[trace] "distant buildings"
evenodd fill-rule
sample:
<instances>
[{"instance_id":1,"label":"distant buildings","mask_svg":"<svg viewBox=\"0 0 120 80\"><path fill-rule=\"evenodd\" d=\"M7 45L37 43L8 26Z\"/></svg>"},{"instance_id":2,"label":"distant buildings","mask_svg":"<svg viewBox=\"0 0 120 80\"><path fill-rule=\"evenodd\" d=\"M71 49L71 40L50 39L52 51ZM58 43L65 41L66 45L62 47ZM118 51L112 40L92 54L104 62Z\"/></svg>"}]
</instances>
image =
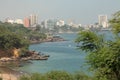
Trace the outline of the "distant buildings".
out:
<instances>
[{"instance_id":1,"label":"distant buildings","mask_svg":"<svg viewBox=\"0 0 120 80\"><path fill-rule=\"evenodd\" d=\"M108 20L107 15L98 15L98 22L93 24L84 25L84 29L86 30L93 29L104 29L109 27L108 22Z\"/></svg>"},{"instance_id":2,"label":"distant buildings","mask_svg":"<svg viewBox=\"0 0 120 80\"><path fill-rule=\"evenodd\" d=\"M65 23L65 21L61 19L53 19L55 18L51 19L47 19L43 21L40 23L40 27L44 28L42 29L47 29L52 31L56 29L60 30L61 29L65 28L66 29L73 29L74 30L79 28L82 27L86 29L97 28L108 28L108 22L107 15L98 15L98 22L94 24L89 24L84 26L80 24L76 24L75 22L71 20L67 23ZM7 17L6 22L13 24L13 23L22 24L26 27L29 28L35 28L38 23L38 16L36 14L32 14L26 17L22 20L23 19L15 19L15 20L8 18Z\"/></svg>"},{"instance_id":3,"label":"distant buildings","mask_svg":"<svg viewBox=\"0 0 120 80\"><path fill-rule=\"evenodd\" d=\"M17 19L13 22L19 24L23 24L23 20L21 19Z\"/></svg>"},{"instance_id":4,"label":"distant buildings","mask_svg":"<svg viewBox=\"0 0 120 80\"><path fill-rule=\"evenodd\" d=\"M30 19L28 17L24 18L24 22L23 20L24 23L25 28L26 27L30 27Z\"/></svg>"},{"instance_id":5,"label":"distant buildings","mask_svg":"<svg viewBox=\"0 0 120 80\"><path fill-rule=\"evenodd\" d=\"M45 20L41 23L42 27L50 29L50 30L54 28L57 24L57 21L59 20L53 19L47 19L49 20Z\"/></svg>"},{"instance_id":6,"label":"distant buildings","mask_svg":"<svg viewBox=\"0 0 120 80\"><path fill-rule=\"evenodd\" d=\"M24 18L24 26L27 27L35 27L38 23L38 16L34 14L32 14L28 17Z\"/></svg>"},{"instance_id":7,"label":"distant buildings","mask_svg":"<svg viewBox=\"0 0 120 80\"><path fill-rule=\"evenodd\" d=\"M37 15L33 14L29 16L30 24L31 27L36 26L34 25L38 24L38 19Z\"/></svg>"},{"instance_id":8,"label":"distant buildings","mask_svg":"<svg viewBox=\"0 0 120 80\"><path fill-rule=\"evenodd\" d=\"M13 24L13 23L22 24L26 27L35 27L38 23L38 16L34 14L33 14L29 16L24 18L23 20L21 19L15 19L15 20L8 18L6 18L5 22L7 22Z\"/></svg>"},{"instance_id":9,"label":"distant buildings","mask_svg":"<svg viewBox=\"0 0 120 80\"><path fill-rule=\"evenodd\" d=\"M62 20L58 20L60 21L57 21L56 25L60 26L60 27L65 25L65 22Z\"/></svg>"},{"instance_id":10,"label":"distant buildings","mask_svg":"<svg viewBox=\"0 0 120 80\"><path fill-rule=\"evenodd\" d=\"M19 24L23 24L23 20L21 19L17 19L13 20L13 19L8 18L4 21L12 24L14 23Z\"/></svg>"},{"instance_id":11,"label":"distant buildings","mask_svg":"<svg viewBox=\"0 0 120 80\"><path fill-rule=\"evenodd\" d=\"M13 24L14 22L14 20L7 18L5 22L7 22Z\"/></svg>"},{"instance_id":12,"label":"distant buildings","mask_svg":"<svg viewBox=\"0 0 120 80\"><path fill-rule=\"evenodd\" d=\"M76 24L71 21L72 22L68 23L68 25L74 28L78 28L82 25L80 24Z\"/></svg>"},{"instance_id":13,"label":"distant buildings","mask_svg":"<svg viewBox=\"0 0 120 80\"><path fill-rule=\"evenodd\" d=\"M44 28L42 27L47 28L47 20L41 22L41 27Z\"/></svg>"},{"instance_id":14,"label":"distant buildings","mask_svg":"<svg viewBox=\"0 0 120 80\"><path fill-rule=\"evenodd\" d=\"M103 28L107 28L108 26L108 22L107 15L99 15L98 17L99 25L103 27Z\"/></svg>"}]
</instances>

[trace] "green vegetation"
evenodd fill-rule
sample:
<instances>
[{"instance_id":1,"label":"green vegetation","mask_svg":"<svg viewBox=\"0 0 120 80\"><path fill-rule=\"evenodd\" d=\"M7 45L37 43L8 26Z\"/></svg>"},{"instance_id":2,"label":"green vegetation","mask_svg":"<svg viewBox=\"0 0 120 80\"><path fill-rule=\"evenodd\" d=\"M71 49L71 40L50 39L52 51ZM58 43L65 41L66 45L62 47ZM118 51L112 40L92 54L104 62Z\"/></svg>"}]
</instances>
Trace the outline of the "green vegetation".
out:
<instances>
[{"instance_id":1,"label":"green vegetation","mask_svg":"<svg viewBox=\"0 0 120 80\"><path fill-rule=\"evenodd\" d=\"M19 78L21 79L18 80L93 80L93 78L92 77L88 77L88 76L80 72L79 73L71 74L64 71L53 71L49 72L45 74L41 74L35 73L30 76L25 76L25 75Z\"/></svg>"},{"instance_id":2,"label":"green vegetation","mask_svg":"<svg viewBox=\"0 0 120 80\"><path fill-rule=\"evenodd\" d=\"M5 28L9 31L18 35L20 35L24 37L25 38L26 38L31 41L32 41L34 37L35 39L34 38L35 41L37 37L38 41L40 39L46 39L47 36L43 33L40 32L40 26L38 25L37 24L36 28L30 29L26 28L21 24L16 24L4 23L0 23L0 27L4 27ZM0 28L1 31L6 31L6 30ZM1 32L1 33L2 33L3 32Z\"/></svg>"},{"instance_id":3,"label":"green vegetation","mask_svg":"<svg viewBox=\"0 0 120 80\"><path fill-rule=\"evenodd\" d=\"M46 35L43 33L41 33L37 31L31 30L26 28L22 25L21 24L17 24L3 23L1 21L0 26L0 57L9 57L14 55L13 52L14 49L20 49L21 53L27 50L28 50L28 49L30 42L34 41L32 40L36 41L39 41L45 39L46 39Z\"/></svg>"},{"instance_id":4,"label":"green vegetation","mask_svg":"<svg viewBox=\"0 0 120 80\"><path fill-rule=\"evenodd\" d=\"M115 39L113 40L105 40L103 36L91 31L82 31L77 35L79 35L77 39L76 40L76 41L79 45L80 43L79 48L88 53L87 59L87 63L90 65L90 69L94 71L92 72L95 72L95 76L97 80L120 80L120 34L119 36L120 32L120 11L118 12L113 15L113 19L110 20L111 25L113 29L113 33L114 31L116 35L115 34Z\"/></svg>"}]
</instances>

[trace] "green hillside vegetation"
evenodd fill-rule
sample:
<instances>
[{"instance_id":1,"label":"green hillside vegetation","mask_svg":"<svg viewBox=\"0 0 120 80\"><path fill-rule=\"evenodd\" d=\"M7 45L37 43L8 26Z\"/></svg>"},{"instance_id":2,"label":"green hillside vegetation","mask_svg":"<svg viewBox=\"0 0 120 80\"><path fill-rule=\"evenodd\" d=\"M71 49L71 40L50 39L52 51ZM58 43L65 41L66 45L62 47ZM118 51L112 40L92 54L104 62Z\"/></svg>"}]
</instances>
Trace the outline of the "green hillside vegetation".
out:
<instances>
[{"instance_id":1,"label":"green hillside vegetation","mask_svg":"<svg viewBox=\"0 0 120 80\"><path fill-rule=\"evenodd\" d=\"M33 38L35 39L33 40L37 40L44 39L46 38L46 35L44 33L36 32L32 30L26 28L22 25L21 24L17 24L3 23L1 21L0 26L0 57L4 57L13 56L13 50L16 49L20 49L21 53L26 51L27 50L28 50L29 45Z\"/></svg>"}]
</instances>

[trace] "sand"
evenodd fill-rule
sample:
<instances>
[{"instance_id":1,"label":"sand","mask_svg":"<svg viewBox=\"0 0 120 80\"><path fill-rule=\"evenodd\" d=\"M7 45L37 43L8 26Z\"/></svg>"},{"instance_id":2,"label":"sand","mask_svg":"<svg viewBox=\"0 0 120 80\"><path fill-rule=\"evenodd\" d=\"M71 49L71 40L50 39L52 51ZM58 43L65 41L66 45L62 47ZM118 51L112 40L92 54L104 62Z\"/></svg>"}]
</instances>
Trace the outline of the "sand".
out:
<instances>
[{"instance_id":1,"label":"sand","mask_svg":"<svg viewBox=\"0 0 120 80\"><path fill-rule=\"evenodd\" d=\"M20 71L16 71L12 69L8 68L4 66L0 66L0 77L4 80L18 80L20 76L27 74Z\"/></svg>"},{"instance_id":2,"label":"sand","mask_svg":"<svg viewBox=\"0 0 120 80\"><path fill-rule=\"evenodd\" d=\"M0 74L0 76L2 79L3 80L18 80L19 78L19 77L12 74L7 74L3 73L5 74Z\"/></svg>"}]
</instances>

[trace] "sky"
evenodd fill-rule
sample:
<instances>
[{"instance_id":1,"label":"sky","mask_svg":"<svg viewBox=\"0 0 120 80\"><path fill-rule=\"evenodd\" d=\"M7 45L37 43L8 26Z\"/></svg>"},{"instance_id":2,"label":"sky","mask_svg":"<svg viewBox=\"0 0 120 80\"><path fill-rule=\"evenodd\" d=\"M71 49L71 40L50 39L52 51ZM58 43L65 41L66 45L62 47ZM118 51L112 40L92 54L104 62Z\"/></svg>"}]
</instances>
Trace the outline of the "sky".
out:
<instances>
[{"instance_id":1,"label":"sky","mask_svg":"<svg viewBox=\"0 0 120 80\"><path fill-rule=\"evenodd\" d=\"M120 10L120 0L0 0L0 20L5 20L5 18L10 17L8 18L14 19L19 18L23 19L25 17L29 16L31 14L37 14L38 16L39 22L46 19L61 19L66 21L67 22L74 21L72 22L79 24L77 23L84 24L93 24L97 22L98 22L98 15L108 15L108 18L111 18L112 14Z\"/></svg>"}]
</instances>

